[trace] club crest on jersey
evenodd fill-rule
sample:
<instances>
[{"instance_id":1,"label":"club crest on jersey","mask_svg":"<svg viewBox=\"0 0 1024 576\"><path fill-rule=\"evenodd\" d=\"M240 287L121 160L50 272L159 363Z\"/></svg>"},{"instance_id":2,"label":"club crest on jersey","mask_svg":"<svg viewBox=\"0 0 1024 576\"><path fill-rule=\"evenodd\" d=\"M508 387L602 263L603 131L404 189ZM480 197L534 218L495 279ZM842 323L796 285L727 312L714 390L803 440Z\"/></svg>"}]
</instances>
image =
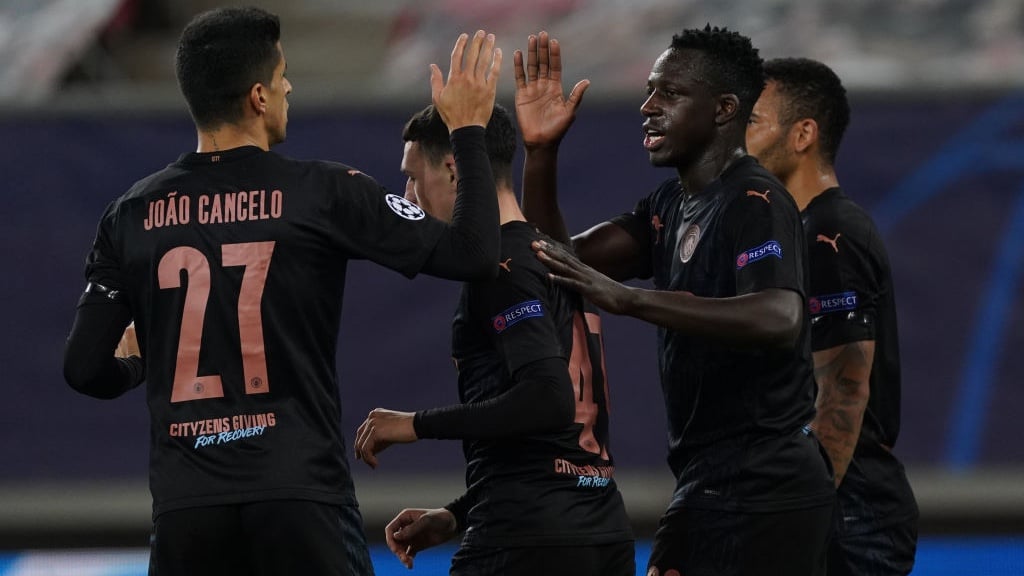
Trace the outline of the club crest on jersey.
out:
<instances>
[{"instance_id":1,"label":"club crest on jersey","mask_svg":"<svg viewBox=\"0 0 1024 576\"><path fill-rule=\"evenodd\" d=\"M496 333L502 332L523 320L544 316L543 308L540 300L532 300L517 304L509 308L500 314L492 318L492 326Z\"/></svg>"},{"instance_id":2,"label":"club crest on jersey","mask_svg":"<svg viewBox=\"0 0 1024 576\"><path fill-rule=\"evenodd\" d=\"M697 224L691 224L684 232L680 244L680 256L681 262L686 263L691 259L700 240L701 230Z\"/></svg>"},{"instance_id":3,"label":"club crest on jersey","mask_svg":"<svg viewBox=\"0 0 1024 576\"><path fill-rule=\"evenodd\" d=\"M856 310L858 306L858 299L856 291L849 291L840 293L818 296L814 296L808 299L809 310L811 314L824 314L841 311L849 311Z\"/></svg>"},{"instance_id":4,"label":"club crest on jersey","mask_svg":"<svg viewBox=\"0 0 1024 576\"><path fill-rule=\"evenodd\" d=\"M779 259L783 258L781 245L776 241L770 240L759 246L745 251L737 256L736 263L737 269L741 269L749 264L768 257L775 257Z\"/></svg>"},{"instance_id":5,"label":"club crest on jersey","mask_svg":"<svg viewBox=\"0 0 1024 576\"><path fill-rule=\"evenodd\" d=\"M385 197L387 204L391 210L401 217L408 220L420 220L425 217L425 213L420 207L400 196L393 194L387 194Z\"/></svg>"}]
</instances>

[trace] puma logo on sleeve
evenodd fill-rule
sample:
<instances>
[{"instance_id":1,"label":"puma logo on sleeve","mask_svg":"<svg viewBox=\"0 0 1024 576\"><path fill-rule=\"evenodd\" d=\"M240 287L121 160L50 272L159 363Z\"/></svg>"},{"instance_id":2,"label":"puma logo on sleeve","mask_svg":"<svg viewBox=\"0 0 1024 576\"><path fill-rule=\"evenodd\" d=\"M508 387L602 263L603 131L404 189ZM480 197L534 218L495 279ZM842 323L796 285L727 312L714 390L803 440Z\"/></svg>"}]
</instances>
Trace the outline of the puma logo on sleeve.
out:
<instances>
[{"instance_id":1,"label":"puma logo on sleeve","mask_svg":"<svg viewBox=\"0 0 1024 576\"><path fill-rule=\"evenodd\" d=\"M823 242L829 244L837 254L838 252L837 242L842 233L837 233L835 238L830 238L822 234L818 234L816 237L816 242Z\"/></svg>"},{"instance_id":2,"label":"puma logo on sleeve","mask_svg":"<svg viewBox=\"0 0 1024 576\"><path fill-rule=\"evenodd\" d=\"M762 193L752 190L748 190L746 193L747 196L754 196L758 197L762 199L767 203L772 203L768 197L770 190L766 190L766 191Z\"/></svg>"}]
</instances>

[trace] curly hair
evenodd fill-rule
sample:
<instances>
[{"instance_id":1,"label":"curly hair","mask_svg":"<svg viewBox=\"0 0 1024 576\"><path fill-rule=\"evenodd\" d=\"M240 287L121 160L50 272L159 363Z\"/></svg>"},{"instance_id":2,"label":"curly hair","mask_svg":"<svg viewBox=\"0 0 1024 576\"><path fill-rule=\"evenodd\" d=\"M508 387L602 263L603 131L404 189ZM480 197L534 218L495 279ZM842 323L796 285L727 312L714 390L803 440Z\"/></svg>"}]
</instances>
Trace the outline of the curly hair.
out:
<instances>
[{"instance_id":1,"label":"curly hair","mask_svg":"<svg viewBox=\"0 0 1024 576\"><path fill-rule=\"evenodd\" d=\"M713 27L709 24L703 29L688 29L673 36L670 48L674 50L692 50L700 52L703 57L701 71L703 77L713 91L720 94L732 93L739 97L741 118L745 122L765 85L762 60L757 49L752 46L750 39L736 32L725 28Z\"/></svg>"},{"instance_id":2,"label":"curly hair","mask_svg":"<svg viewBox=\"0 0 1024 576\"><path fill-rule=\"evenodd\" d=\"M766 79L775 82L782 101L779 122L785 125L807 118L813 119L818 124L819 142L822 155L830 164L834 164L841 141L850 120L851 113L845 89L833 70L821 62L804 58L782 58L768 61L764 66Z\"/></svg>"},{"instance_id":3,"label":"curly hair","mask_svg":"<svg viewBox=\"0 0 1024 576\"><path fill-rule=\"evenodd\" d=\"M485 132L485 144L495 180L500 183L512 184L511 167L517 144L516 131L509 112L501 105L495 104ZM409 118L403 129L402 136L404 142L417 142L429 161L435 165L443 160L445 155L453 153L448 129L433 105L429 105Z\"/></svg>"}]
</instances>

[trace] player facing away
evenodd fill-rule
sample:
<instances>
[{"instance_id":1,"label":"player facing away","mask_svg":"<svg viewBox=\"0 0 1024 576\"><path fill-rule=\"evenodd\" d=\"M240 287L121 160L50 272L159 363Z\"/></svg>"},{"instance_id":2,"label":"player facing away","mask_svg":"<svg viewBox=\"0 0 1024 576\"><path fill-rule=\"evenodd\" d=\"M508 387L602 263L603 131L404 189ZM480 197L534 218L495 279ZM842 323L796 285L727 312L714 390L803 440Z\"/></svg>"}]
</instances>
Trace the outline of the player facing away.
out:
<instances>
[{"instance_id":1,"label":"player facing away","mask_svg":"<svg viewBox=\"0 0 1024 576\"><path fill-rule=\"evenodd\" d=\"M885 246L870 216L840 189L834 166L837 152L850 118L850 108L840 78L826 65L807 58L770 60L764 65L768 83L753 109L746 136L749 152L784 182L802 212L809 258L809 307L815 375L818 384L817 413L812 425L832 460L837 488L838 509L828 557L828 575L882 576L910 574L916 551L918 507L902 465L892 452L899 432L901 388L896 311L890 265Z\"/></svg>"},{"instance_id":2,"label":"player facing away","mask_svg":"<svg viewBox=\"0 0 1024 576\"><path fill-rule=\"evenodd\" d=\"M834 485L826 457L806 424L813 418L814 387L809 346L809 323L804 310L805 246L797 208L781 183L744 152L744 134L749 113L763 86L762 61L748 39L735 32L709 26L678 33L653 65L643 106L643 143L653 166L674 167L678 173L636 204L634 209L572 238L579 257L548 241L534 244L559 283L578 290L608 312L632 316L657 325L661 380L669 429L669 463L678 483L655 536L648 566L649 575L822 575L834 504ZM549 107L536 126L520 122L527 154L524 178L524 214L546 230L565 234L552 179L558 143L575 114L580 85L562 100L560 49L543 34L530 40L527 64L516 58L517 103ZM654 289L630 288L618 282L630 278L653 278Z\"/></svg>"},{"instance_id":3,"label":"player facing away","mask_svg":"<svg viewBox=\"0 0 1024 576\"><path fill-rule=\"evenodd\" d=\"M464 440L467 493L441 509L403 509L385 529L389 548L411 569L416 552L447 540L462 530L466 532L450 566L452 575L523 575L568 574L622 576L635 574L633 538L621 496L615 483L608 443L608 384L605 378L600 317L579 295L552 283L530 246L541 235L522 217L513 188L511 166L516 144L515 129L507 111L497 105L487 127L487 144L498 192L501 226L500 272L496 279L465 283L453 323L452 355L457 364L460 404L414 412L374 409L358 430L355 445L357 456L376 468L378 453L393 443L428 438ZM402 138L406 141L402 167L409 178L407 187L426 210L444 220L450 217L456 182L462 177L436 111L430 106L408 121Z\"/></svg>"},{"instance_id":4,"label":"player facing away","mask_svg":"<svg viewBox=\"0 0 1024 576\"><path fill-rule=\"evenodd\" d=\"M486 279L496 276L499 240L495 190L482 135L494 101L501 56L492 35L459 36L454 48L447 82L436 65L431 67L432 97L449 128L461 178L452 222L437 221L354 168L333 162L291 160L268 150L285 137L290 89L277 17L261 10L229 8L203 13L186 26L177 49L177 76L198 131L198 149L143 179L105 209L85 268L87 283L65 348L64 375L73 389L98 398L114 398L145 380L151 421L150 479L154 521L150 573L163 575L288 574L356 575L373 574L344 447L335 361L347 260L366 258L410 277L420 272L455 279ZM141 357L115 358L112 353L130 319L134 321Z\"/></svg>"}]
</instances>

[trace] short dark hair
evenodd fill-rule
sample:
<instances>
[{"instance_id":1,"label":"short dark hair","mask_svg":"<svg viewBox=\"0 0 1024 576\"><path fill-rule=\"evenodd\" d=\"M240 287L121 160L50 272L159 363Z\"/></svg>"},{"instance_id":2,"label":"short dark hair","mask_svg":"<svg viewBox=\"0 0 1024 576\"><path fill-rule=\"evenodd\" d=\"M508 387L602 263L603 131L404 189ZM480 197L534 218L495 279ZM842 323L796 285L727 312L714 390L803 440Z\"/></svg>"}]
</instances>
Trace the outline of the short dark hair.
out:
<instances>
[{"instance_id":1,"label":"short dark hair","mask_svg":"<svg viewBox=\"0 0 1024 576\"><path fill-rule=\"evenodd\" d=\"M214 128L225 123L234 123L241 119L243 112L241 99L257 81L269 85L281 57L277 44L280 38L280 23L278 17L261 9L260 8L223 8L205 12L195 17L186 27L181 35L176 54L176 76L194 121L199 128Z\"/></svg>"},{"instance_id":2,"label":"short dark hair","mask_svg":"<svg viewBox=\"0 0 1024 576\"><path fill-rule=\"evenodd\" d=\"M670 48L676 50L693 50L701 53L703 57L701 72L703 77L713 91L719 94L736 94L740 102L740 115L744 125L764 87L763 61L757 49L753 47L750 39L736 32L725 28L713 27L709 24L703 29L688 29L673 36Z\"/></svg>"},{"instance_id":3,"label":"short dark hair","mask_svg":"<svg viewBox=\"0 0 1024 576\"><path fill-rule=\"evenodd\" d=\"M485 142L495 182L512 184L512 164L517 142L516 132L509 112L501 105L495 104L485 132ZM429 161L433 164L441 162L444 157L452 152L448 128L433 105L429 105L409 118L403 129L402 137L404 142L417 142Z\"/></svg>"},{"instance_id":4,"label":"short dark hair","mask_svg":"<svg viewBox=\"0 0 1024 576\"><path fill-rule=\"evenodd\" d=\"M768 61L764 66L767 79L776 82L778 91L782 97L779 122L788 125L805 118L812 118L818 125L820 149L825 161L834 164L841 141L850 120L850 108L842 82L832 69L820 62L805 58L782 58Z\"/></svg>"}]
</instances>

